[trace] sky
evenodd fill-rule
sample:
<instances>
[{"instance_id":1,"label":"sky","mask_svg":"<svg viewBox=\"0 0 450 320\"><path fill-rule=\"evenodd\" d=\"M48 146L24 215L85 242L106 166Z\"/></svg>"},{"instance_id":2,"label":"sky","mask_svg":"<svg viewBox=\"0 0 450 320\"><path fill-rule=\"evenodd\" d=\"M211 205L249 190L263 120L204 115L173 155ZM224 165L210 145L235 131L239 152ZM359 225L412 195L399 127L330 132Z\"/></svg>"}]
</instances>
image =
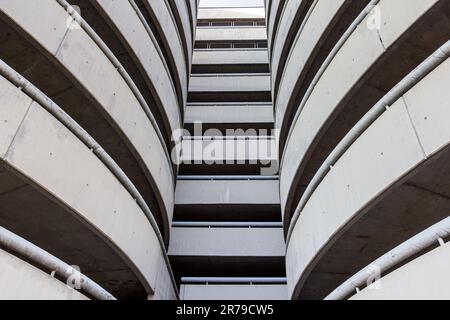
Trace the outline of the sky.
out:
<instances>
[{"instance_id":1,"label":"sky","mask_svg":"<svg viewBox=\"0 0 450 320\"><path fill-rule=\"evenodd\" d=\"M264 0L200 0L200 7L263 7L264 5Z\"/></svg>"}]
</instances>

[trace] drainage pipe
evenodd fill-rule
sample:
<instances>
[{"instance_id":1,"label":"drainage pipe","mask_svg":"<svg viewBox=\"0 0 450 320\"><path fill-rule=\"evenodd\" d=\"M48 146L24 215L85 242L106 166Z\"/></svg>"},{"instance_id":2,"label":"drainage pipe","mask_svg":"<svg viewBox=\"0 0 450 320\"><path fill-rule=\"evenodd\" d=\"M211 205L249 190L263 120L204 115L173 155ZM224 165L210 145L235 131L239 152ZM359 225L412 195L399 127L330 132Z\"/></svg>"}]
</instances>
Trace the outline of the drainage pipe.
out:
<instances>
[{"instance_id":1,"label":"drainage pipe","mask_svg":"<svg viewBox=\"0 0 450 320\"><path fill-rule=\"evenodd\" d=\"M361 135L364 131L376 121L384 112L388 108L400 98L408 91L450 57L450 39L431 55L384 96L375 106L370 109L358 123L349 131L323 163L309 184L302 197L296 210L289 228L287 236L287 248L289 243L291 236L300 215L306 204L316 189L334 165L340 158Z\"/></svg>"},{"instance_id":2,"label":"drainage pipe","mask_svg":"<svg viewBox=\"0 0 450 320\"><path fill-rule=\"evenodd\" d=\"M110 293L86 276L66 263L42 249L2 227L0 227L0 245L20 255L38 265L54 272L65 280L67 280L72 277L80 280L80 290L85 291L90 296L99 300L117 300Z\"/></svg>"},{"instance_id":3,"label":"drainage pipe","mask_svg":"<svg viewBox=\"0 0 450 320\"><path fill-rule=\"evenodd\" d=\"M348 298L353 293L357 292L372 279L374 275L380 275L384 272L389 270L417 254L439 242L442 246L444 243L444 239L450 237L450 217L449 217L436 224L403 243L373 262L372 264L357 273L341 285L325 298L325 300L342 300Z\"/></svg>"},{"instance_id":4,"label":"drainage pipe","mask_svg":"<svg viewBox=\"0 0 450 320\"><path fill-rule=\"evenodd\" d=\"M162 252L166 266L168 269L172 281L172 285L178 298L178 292L176 283L167 254L165 244L155 219L148 206L138 190L127 176L117 164L101 146L75 121L47 96L21 75L0 59L0 74L19 88L41 106L47 110L51 114L64 125L94 153L116 177L135 200L149 221L158 239Z\"/></svg>"},{"instance_id":5,"label":"drainage pipe","mask_svg":"<svg viewBox=\"0 0 450 320\"><path fill-rule=\"evenodd\" d=\"M103 41L90 26L72 6L65 0L56 0L67 12L83 29L91 38L103 52L114 66L125 81L139 102L155 130L162 145L168 161L170 162L171 160L166 144L158 125L145 100L136 85L116 57ZM175 177L173 172L171 171L173 183L175 184ZM172 87L173 89L173 82Z\"/></svg>"}]
</instances>

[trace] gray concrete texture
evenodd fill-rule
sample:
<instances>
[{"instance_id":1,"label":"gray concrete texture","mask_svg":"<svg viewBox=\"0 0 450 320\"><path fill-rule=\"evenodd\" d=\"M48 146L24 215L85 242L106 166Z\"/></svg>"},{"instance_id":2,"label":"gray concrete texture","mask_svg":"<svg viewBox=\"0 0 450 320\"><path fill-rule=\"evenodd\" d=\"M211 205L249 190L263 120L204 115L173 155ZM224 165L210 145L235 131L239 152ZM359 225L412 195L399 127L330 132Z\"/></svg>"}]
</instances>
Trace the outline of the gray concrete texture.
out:
<instances>
[{"instance_id":1,"label":"gray concrete texture","mask_svg":"<svg viewBox=\"0 0 450 320\"><path fill-rule=\"evenodd\" d=\"M348 147L298 211L299 218L291 221L305 190L329 154L381 98L450 37L450 3L445 0L380 0L373 11L364 10L369 1L258 0L255 7L252 1L203 0L199 12L197 0L123 1L68 0L81 8L82 25L75 24L60 0L13 1L0 0L0 58L28 80L100 144L144 199L144 207L111 168L57 117L15 85L4 74L0 78L0 224L65 262L79 266L81 271L119 299L177 299L179 288L181 299L322 299L350 277L393 248L449 215L450 207L449 93L450 63L448 59L411 88L389 107ZM380 290L364 289L351 299L447 299L450 295L445 283L449 246L444 244L382 275ZM45 268L21 259L19 254L0 247L0 299L83 300L89 298L47 274ZM182 160L199 159L192 146L198 143L203 157L205 150L242 143L247 151L236 154L244 163L191 164L186 161L179 166L171 162L171 132L184 126L195 135L194 122L203 121L206 129L277 128L275 139L260 137L266 145L278 150L267 157L249 155L248 149L262 142L243 134L233 140L184 137ZM268 49L193 49L195 41L214 43L268 42ZM232 277L282 277L287 275L288 285L233 284ZM267 26L234 26L196 27L197 18L204 22L266 19ZM256 177L263 166L250 164L248 160L268 160L281 163L280 177ZM228 277L230 283L173 285L173 274L179 283L181 277ZM273 223L267 227L249 227L253 223ZM229 155L215 156L212 160L230 160ZM146 215L150 210L156 221L151 223Z\"/></svg>"},{"instance_id":2,"label":"gray concrete texture","mask_svg":"<svg viewBox=\"0 0 450 320\"><path fill-rule=\"evenodd\" d=\"M449 300L450 298L447 282L448 280L448 273L450 258L450 254L449 243L444 246L436 249L414 260L375 282L372 287L367 288L350 298L350 300Z\"/></svg>"},{"instance_id":3,"label":"gray concrete texture","mask_svg":"<svg viewBox=\"0 0 450 320\"><path fill-rule=\"evenodd\" d=\"M286 264L290 299L322 299L348 278L397 245L448 216L448 183L446 178L448 170L448 129L442 129L448 118L448 113L445 109L448 63L444 63L403 96L360 136L338 160L306 202L295 225L290 225L292 216L305 189L329 154L352 128L380 99L409 73L449 39L450 9L447 1L371 1L377 5L374 11L365 11L366 17L352 29L351 25L369 1L336 1L332 2L284 1L266 1L267 9L269 53L272 75L272 94L281 160L280 194L285 230L291 229L292 235L288 243ZM429 297L446 297L449 293L432 280L425 284L429 277L423 263L421 276L408 271L408 265L387 276L387 287L379 291L366 290L359 297L371 299L427 296L421 289L433 290ZM411 266L422 263L420 259L411 262ZM406 284L410 292L403 290Z\"/></svg>"},{"instance_id":4,"label":"gray concrete texture","mask_svg":"<svg viewBox=\"0 0 450 320\"><path fill-rule=\"evenodd\" d=\"M88 300L88 298L81 294L76 290L71 288L65 284L36 268L24 261L0 249L0 279L2 286L2 290L0 290L0 300L59 300L72 301Z\"/></svg>"},{"instance_id":5,"label":"gray concrete texture","mask_svg":"<svg viewBox=\"0 0 450 320\"><path fill-rule=\"evenodd\" d=\"M392 2L386 3L380 2L380 9L391 14L382 16L386 23L381 23L380 38L377 31L367 28L367 17L351 35L328 66L309 96L304 98L291 127L286 145L282 150L283 154L281 164L281 186L282 208L287 224L303 190L324 159L351 128L381 97L434 51L446 41L447 35L442 28L449 20L442 10L449 5L444 2L420 2L408 3L411 15L409 19L405 19L405 14L392 8L382 6L395 6ZM416 37L414 30L418 32L432 23L433 37ZM398 40L391 49L390 44L394 43L395 36ZM280 121L280 117L276 117L276 127ZM280 148L284 147L280 136ZM315 105L322 105L319 110Z\"/></svg>"},{"instance_id":6,"label":"gray concrete texture","mask_svg":"<svg viewBox=\"0 0 450 320\"><path fill-rule=\"evenodd\" d=\"M160 286L170 286L170 282L160 283L161 278L168 278L168 271L165 267L156 234L141 209L125 188L101 161L71 132L39 105L28 98L17 88L2 78L2 108L3 118L10 124L1 135L9 138L2 143L2 177L0 209L2 213L2 225L23 237L66 261L70 261L78 265L95 280L99 281L114 294L125 297L145 290L150 294L154 292L159 294ZM173 297L174 293L164 288L166 298ZM148 248L135 246L136 242L146 243ZM130 287L128 292L124 285ZM30 218L34 221L31 225Z\"/></svg>"},{"instance_id":7,"label":"gray concrete texture","mask_svg":"<svg viewBox=\"0 0 450 320\"><path fill-rule=\"evenodd\" d=\"M374 256L383 250L387 250L440 220L448 216L448 182L445 177L447 173L449 133L447 123L448 113L445 97L433 94L438 86L446 87L450 63L448 61L412 89L379 118L351 147L341 158L314 193L303 210L288 247L287 261L290 291L300 296L303 289L305 297L321 297L324 293L317 289L314 283L338 273L336 269L348 272L369 263ZM354 256L362 241L370 245L357 259L345 260L346 255ZM364 234L364 240L353 239ZM372 219L380 221L374 224ZM323 214L317 216L317 211ZM330 258L335 262L330 264Z\"/></svg>"},{"instance_id":8,"label":"gray concrete texture","mask_svg":"<svg viewBox=\"0 0 450 320\"><path fill-rule=\"evenodd\" d=\"M31 8L24 9L25 3L8 2L2 5L2 11L15 21L24 34L31 36L51 54L50 64L45 56L37 56L43 60L44 71L50 73L52 77L43 77L37 69L29 79L53 98L91 134L98 140L129 175L147 198L168 238L168 223L171 219L173 207L173 176L170 160L166 155L163 144L158 138L155 128L137 98L105 54L84 30L67 30L67 12L56 2L46 2L40 4L36 0L36 6L48 13L54 20L30 19L27 15ZM22 64L21 68L27 67L26 62L35 67L34 61L12 60L13 65ZM57 63L62 69L56 70L53 63ZM80 105L88 105L85 109L80 110ZM31 51L31 55L37 55L36 51ZM125 110L121 107L125 105L129 107ZM6 51L5 56L10 56Z\"/></svg>"},{"instance_id":9,"label":"gray concrete texture","mask_svg":"<svg viewBox=\"0 0 450 320\"><path fill-rule=\"evenodd\" d=\"M215 285L211 284L209 285L181 285L180 291L180 295L183 300L248 300L250 296L252 299L264 301L265 300L288 300L286 285Z\"/></svg>"}]
</instances>

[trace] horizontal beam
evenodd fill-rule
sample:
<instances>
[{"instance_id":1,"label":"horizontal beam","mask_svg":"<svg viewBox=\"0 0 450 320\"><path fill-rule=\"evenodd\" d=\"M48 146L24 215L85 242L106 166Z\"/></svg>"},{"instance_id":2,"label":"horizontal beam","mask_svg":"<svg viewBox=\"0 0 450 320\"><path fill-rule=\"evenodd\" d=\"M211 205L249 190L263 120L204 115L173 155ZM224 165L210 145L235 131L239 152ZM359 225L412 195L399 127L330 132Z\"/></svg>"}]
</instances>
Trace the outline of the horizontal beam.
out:
<instances>
[{"instance_id":1,"label":"horizontal beam","mask_svg":"<svg viewBox=\"0 0 450 320\"><path fill-rule=\"evenodd\" d=\"M287 284L287 278L281 277L262 278L242 277L243 278L237 277L182 277L180 281L184 284L197 284L216 283L229 284L233 283L234 284L238 283L243 284Z\"/></svg>"}]
</instances>

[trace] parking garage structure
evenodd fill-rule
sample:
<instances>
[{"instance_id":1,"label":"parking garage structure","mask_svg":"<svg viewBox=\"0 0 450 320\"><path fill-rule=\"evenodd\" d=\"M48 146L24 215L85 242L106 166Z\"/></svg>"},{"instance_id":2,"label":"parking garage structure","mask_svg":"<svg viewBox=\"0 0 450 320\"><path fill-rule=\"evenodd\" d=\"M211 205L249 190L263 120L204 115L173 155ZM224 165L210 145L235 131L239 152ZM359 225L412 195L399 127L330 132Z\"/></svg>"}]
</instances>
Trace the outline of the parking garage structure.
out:
<instances>
[{"instance_id":1,"label":"parking garage structure","mask_svg":"<svg viewBox=\"0 0 450 320\"><path fill-rule=\"evenodd\" d=\"M9 268L5 276L17 278L25 276L31 280L27 283L8 281L2 282L2 292L9 292L11 298L22 299L110 299L178 299L178 290L167 255L173 213L175 184L178 169L170 157L172 131L182 126L187 92L190 61L193 35L197 8L196 2L167 1L157 3L128 1L38 1L31 2L0 1L1 47L1 129L1 191L2 259L21 268ZM62 266L77 265L81 274L75 272L93 286L82 287L78 293L63 285L70 277ZM170 34L178 40L167 43L164 37ZM56 277L47 276L55 267ZM156 17L151 13L164 12ZM162 21L150 20L170 17Z\"/></svg>"},{"instance_id":2,"label":"parking garage structure","mask_svg":"<svg viewBox=\"0 0 450 320\"><path fill-rule=\"evenodd\" d=\"M274 39L269 46L271 57L275 120L280 150L280 195L287 249L286 265L290 298L297 299L377 299L426 298L432 287L440 298L448 297L446 290L438 290L434 277L444 277L441 269L422 263L428 259L444 259L446 235L432 226L443 224L448 215L448 184L446 180L449 133L445 124L448 118L444 86L448 85L449 6L445 1L382 1L336 1L332 3L316 1L310 5L299 5L296 10L299 19L292 16L290 2L269 1L269 39ZM376 280L392 289L370 290L366 282L375 272ZM416 268L427 269L415 282ZM277 50L289 50L288 57L277 54ZM296 24L294 36L289 25Z\"/></svg>"}]
</instances>

